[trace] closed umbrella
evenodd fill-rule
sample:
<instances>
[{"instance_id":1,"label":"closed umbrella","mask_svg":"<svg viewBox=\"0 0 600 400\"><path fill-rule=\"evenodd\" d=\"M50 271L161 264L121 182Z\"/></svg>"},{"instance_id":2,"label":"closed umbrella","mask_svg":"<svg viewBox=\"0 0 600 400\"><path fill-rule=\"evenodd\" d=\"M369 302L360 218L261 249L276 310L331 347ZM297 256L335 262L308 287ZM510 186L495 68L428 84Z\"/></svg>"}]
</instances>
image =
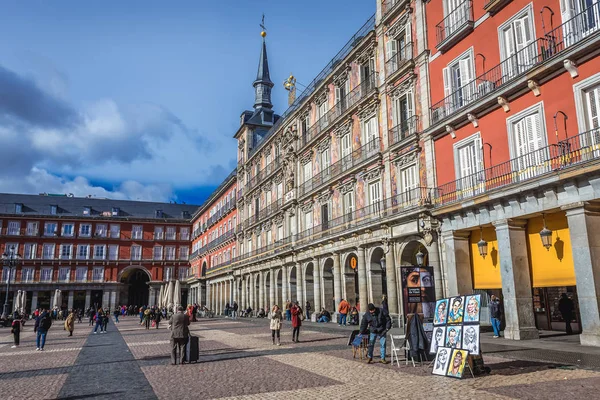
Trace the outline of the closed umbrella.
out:
<instances>
[{"instance_id":1,"label":"closed umbrella","mask_svg":"<svg viewBox=\"0 0 600 400\"><path fill-rule=\"evenodd\" d=\"M54 298L54 302L52 306L54 308L58 307L58 303L59 291L57 288L55 291Z\"/></svg>"},{"instance_id":2,"label":"closed umbrella","mask_svg":"<svg viewBox=\"0 0 600 400\"><path fill-rule=\"evenodd\" d=\"M168 285L167 294L167 307L169 307L169 308L173 306L174 286L174 282L172 281L170 281Z\"/></svg>"},{"instance_id":3,"label":"closed umbrella","mask_svg":"<svg viewBox=\"0 0 600 400\"><path fill-rule=\"evenodd\" d=\"M21 313L23 313L23 315L26 311L26 303L27 299L26 295L27 295L26 291L23 290L21 294L21 302L20 300Z\"/></svg>"},{"instance_id":4,"label":"closed umbrella","mask_svg":"<svg viewBox=\"0 0 600 400\"><path fill-rule=\"evenodd\" d=\"M163 295L164 290L162 284L159 288L159 290L158 299L156 303L159 306L157 307L162 307Z\"/></svg>"},{"instance_id":5,"label":"closed umbrella","mask_svg":"<svg viewBox=\"0 0 600 400\"><path fill-rule=\"evenodd\" d=\"M21 307L21 301L22 291L20 290L18 290L16 298L15 297L14 311L20 311Z\"/></svg>"},{"instance_id":6,"label":"closed umbrella","mask_svg":"<svg viewBox=\"0 0 600 400\"><path fill-rule=\"evenodd\" d=\"M178 307L180 304L181 306L181 288L180 281L178 280L176 280L174 290L174 295L173 293L174 299L174 312Z\"/></svg>"}]
</instances>

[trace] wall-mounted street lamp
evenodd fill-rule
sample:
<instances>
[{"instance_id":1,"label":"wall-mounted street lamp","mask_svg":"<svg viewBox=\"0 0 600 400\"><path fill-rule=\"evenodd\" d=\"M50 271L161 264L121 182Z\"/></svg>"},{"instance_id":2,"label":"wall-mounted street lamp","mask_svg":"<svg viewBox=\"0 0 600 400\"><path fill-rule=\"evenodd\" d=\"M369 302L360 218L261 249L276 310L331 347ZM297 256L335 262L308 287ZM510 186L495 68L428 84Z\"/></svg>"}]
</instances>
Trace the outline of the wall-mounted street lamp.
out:
<instances>
[{"instance_id":1,"label":"wall-mounted street lamp","mask_svg":"<svg viewBox=\"0 0 600 400\"><path fill-rule=\"evenodd\" d=\"M542 213L543 221L543 228L539 233L543 245L548 251L552 244L552 231L546 227L545 215L543 214Z\"/></svg>"},{"instance_id":2,"label":"wall-mounted street lamp","mask_svg":"<svg viewBox=\"0 0 600 400\"><path fill-rule=\"evenodd\" d=\"M419 251L416 255L415 255L418 267L422 267L424 263L424 255L420 248Z\"/></svg>"},{"instance_id":3,"label":"wall-mounted street lamp","mask_svg":"<svg viewBox=\"0 0 600 400\"><path fill-rule=\"evenodd\" d=\"M384 256L382 259L381 257L380 263L381 267L384 272L386 271L386 260Z\"/></svg>"},{"instance_id":4,"label":"wall-mounted street lamp","mask_svg":"<svg viewBox=\"0 0 600 400\"><path fill-rule=\"evenodd\" d=\"M483 238L483 229L484 228L480 227L480 240L477 244L480 256L484 258L485 260L485 258L488 253L488 244Z\"/></svg>"}]
</instances>

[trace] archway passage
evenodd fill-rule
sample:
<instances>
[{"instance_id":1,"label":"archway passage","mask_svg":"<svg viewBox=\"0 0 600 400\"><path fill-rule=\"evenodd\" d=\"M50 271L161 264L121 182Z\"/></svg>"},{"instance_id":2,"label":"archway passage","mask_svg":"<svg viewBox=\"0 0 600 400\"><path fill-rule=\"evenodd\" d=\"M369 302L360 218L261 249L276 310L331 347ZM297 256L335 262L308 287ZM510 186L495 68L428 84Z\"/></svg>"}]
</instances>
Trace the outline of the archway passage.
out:
<instances>
[{"instance_id":1,"label":"archway passage","mask_svg":"<svg viewBox=\"0 0 600 400\"><path fill-rule=\"evenodd\" d=\"M150 279L147 272L141 269L136 268L124 272L121 278L121 282L129 285L127 299L129 305L147 305L149 298L149 288L147 283L151 280Z\"/></svg>"},{"instance_id":2,"label":"archway passage","mask_svg":"<svg viewBox=\"0 0 600 400\"><path fill-rule=\"evenodd\" d=\"M305 272L305 302L310 302L312 312L313 311L319 312L321 310L316 310L315 307L316 307L314 285L314 276L313 278L314 270L314 265L312 262L306 265ZM306 308L306 303L303 307ZM316 295L319 296L318 292Z\"/></svg>"},{"instance_id":3,"label":"archway passage","mask_svg":"<svg viewBox=\"0 0 600 400\"><path fill-rule=\"evenodd\" d=\"M344 297L351 305L355 306L359 301L359 287L358 276L357 257L355 253L350 253L346 258L344 265Z\"/></svg>"},{"instance_id":4,"label":"archway passage","mask_svg":"<svg viewBox=\"0 0 600 400\"><path fill-rule=\"evenodd\" d=\"M387 281L385 261L385 255L382 248L378 247L374 249L374 250L371 256L370 267L370 277L371 293L372 297L370 301L379 307L381 304L383 295L387 295Z\"/></svg>"},{"instance_id":5,"label":"archway passage","mask_svg":"<svg viewBox=\"0 0 600 400\"><path fill-rule=\"evenodd\" d=\"M323 300L321 306L332 313L337 311L335 303L334 290L333 260L334 259L328 258L325 262L323 267L322 276L322 282Z\"/></svg>"}]
</instances>

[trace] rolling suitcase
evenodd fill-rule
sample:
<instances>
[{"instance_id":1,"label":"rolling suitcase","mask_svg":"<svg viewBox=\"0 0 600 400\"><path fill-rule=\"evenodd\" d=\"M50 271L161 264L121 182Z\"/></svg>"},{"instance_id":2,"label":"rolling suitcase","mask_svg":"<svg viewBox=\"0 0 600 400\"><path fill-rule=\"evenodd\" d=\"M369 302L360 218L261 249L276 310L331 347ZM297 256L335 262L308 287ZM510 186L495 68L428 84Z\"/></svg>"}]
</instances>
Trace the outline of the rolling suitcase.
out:
<instances>
[{"instance_id":1,"label":"rolling suitcase","mask_svg":"<svg viewBox=\"0 0 600 400\"><path fill-rule=\"evenodd\" d=\"M185 361L189 363L192 362L198 362L199 356L199 337L190 334L185 349Z\"/></svg>"}]
</instances>

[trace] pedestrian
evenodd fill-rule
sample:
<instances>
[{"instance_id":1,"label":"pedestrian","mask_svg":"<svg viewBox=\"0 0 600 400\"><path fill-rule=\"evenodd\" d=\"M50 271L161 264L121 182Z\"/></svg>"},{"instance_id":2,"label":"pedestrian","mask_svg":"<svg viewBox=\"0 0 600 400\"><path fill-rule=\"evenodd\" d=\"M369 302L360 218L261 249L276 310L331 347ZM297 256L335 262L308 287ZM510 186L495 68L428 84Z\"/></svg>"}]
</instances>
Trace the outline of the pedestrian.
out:
<instances>
[{"instance_id":1,"label":"pedestrian","mask_svg":"<svg viewBox=\"0 0 600 400\"><path fill-rule=\"evenodd\" d=\"M154 314L154 320L155 328L158 329L159 329L159 324L161 320L162 316L161 312L159 310L155 310L157 311Z\"/></svg>"},{"instance_id":2,"label":"pedestrian","mask_svg":"<svg viewBox=\"0 0 600 400\"><path fill-rule=\"evenodd\" d=\"M306 315L306 319L309 320L310 320L310 317L311 305L309 301L306 301L305 307Z\"/></svg>"},{"instance_id":3,"label":"pedestrian","mask_svg":"<svg viewBox=\"0 0 600 400\"><path fill-rule=\"evenodd\" d=\"M278 305L274 305L272 309L270 318L271 318L270 324L270 328L272 333L272 344L275 345L275 335L277 338L277 345L280 346L280 333L282 321L282 314L280 309Z\"/></svg>"},{"instance_id":4,"label":"pedestrian","mask_svg":"<svg viewBox=\"0 0 600 400\"><path fill-rule=\"evenodd\" d=\"M147 330L150 328L151 320L151 313L150 309L146 309L143 314L143 324Z\"/></svg>"},{"instance_id":5,"label":"pedestrian","mask_svg":"<svg viewBox=\"0 0 600 400\"><path fill-rule=\"evenodd\" d=\"M500 332L501 318L502 316L500 300L494 295L492 295L488 307L490 315L492 327L494 332L494 338L500 338Z\"/></svg>"},{"instance_id":6,"label":"pedestrian","mask_svg":"<svg viewBox=\"0 0 600 400\"><path fill-rule=\"evenodd\" d=\"M81 309L77 309L77 315L78 323L82 323L82 317L83 311Z\"/></svg>"},{"instance_id":7,"label":"pedestrian","mask_svg":"<svg viewBox=\"0 0 600 400\"><path fill-rule=\"evenodd\" d=\"M237 319L238 309L238 305L236 301L233 302L232 311L232 317L234 320Z\"/></svg>"},{"instance_id":8,"label":"pedestrian","mask_svg":"<svg viewBox=\"0 0 600 400\"><path fill-rule=\"evenodd\" d=\"M380 344L380 362L384 364L389 363L386 359L386 337L388 332L392 325L390 316L382 309L376 308L374 304L369 303L367 307L368 311L363 317L360 327L360 332L363 334L369 334L369 342L367 356L367 363L371 364L373 361L373 354L375 341L379 338Z\"/></svg>"},{"instance_id":9,"label":"pedestrian","mask_svg":"<svg viewBox=\"0 0 600 400\"><path fill-rule=\"evenodd\" d=\"M120 309L119 307L116 307L113 313L115 319L115 323L119 323L119 319Z\"/></svg>"},{"instance_id":10,"label":"pedestrian","mask_svg":"<svg viewBox=\"0 0 600 400\"><path fill-rule=\"evenodd\" d=\"M327 323L331 321L331 314L324 308L322 308L320 313L318 314L316 319L318 323Z\"/></svg>"},{"instance_id":11,"label":"pedestrian","mask_svg":"<svg viewBox=\"0 0 600 400\"><path fill-rule=\"evenodd\" d=\"M95 325L93 333L97 335L97 331L99 327L102 334L103 318L103 312L101 308L99 308L96 313L95 316Z\"/></svg>"},{"instance_id":12,"label":"pedestrian","mask_svg":"<svg viewBox=\"0 0 600 400\"><path fill-rule=\"evenodd\" d=\"M43 351L45 346L46 339L47 333L50 328L52 324L52 319L50 314L43 309L40 315L36 320L34 328L37 332L36 343L36 351Z\"/></svg>"},{"instance_id":13,"label":"pedestrian","mask_svg":"<svg viewBox=\"0 0 600 400\"><path fill-rule=\"evenodd\" d=\"M176 365L177 358L179 358L179 363L183 365L185 354L185 347L187 343L189 335L189 323L190 325L189 317L183 313L184 310L182 306L179 306L176 314L172 315L169 322L169 328L171 331L171 365ZM179 353L179 357L177 357L177 353Z\"/></svg>"},{"instance_id":14,"label":"pedestrian","mask_svg":"<svg viewBox=\"0 0 600 400\"><path fill-rule=\"evenodd\" d=\"M291 300L286 300L285 308L286 318L287 321L291 321L291 311L292 303L289 301Z\"/></svg>"},{"instance_id":15,"label":"pedestrian","mask_svg":"<svg viewBox=\"0 0 600 400\"><path fill-rule=\"evenodd\" d=\"M68 336L73 336L74 326L75 318L73 309L68 315L68 316L65 321L64 325L64 329L70 332Z\"/></svg>"},{"instance_id":16,"label":"pedestrian","mask_svg":"<svg viewBox=\"0 0 600 400\"><path fill-rule=\"evenodd\" d=\"M297 343L299 340L300 327L302 326L303 312L299 305L297 300L291 307L290 311L291 313L291 318L293 330L292 335L292 341Z\"/></svg>"},{"instance_id":17,"label":"pedestrian","mask_svg":"<svg viewBox=\"0 0 600 400\"><path fill-rule=\"evenodd\" d=\"M228 317L230 313L230 304L227 302L225 306L225 316Z\"/></svg>"},{"instance_id":18,"label":"pedestrian","mask_svg":"<svg viewBox=\"0 0 600 400\"><path fill-rule=\"evenodd\" d=\"M23 322L21 317L17 311L15 311L13 316L13 320L11 326L11 333L13 334L14 344L11 348L16 348L19 346L20 342L20 334Z\"/></svg>"},{"instance_id":19,"label":"pedestrian","mask_svg":"<svg viewBox=\"0 0 600 400\"><path fill-rule=\"evenodd\" d=\"M107 326L109 321L109 317L110 313L108 307L103 314L102 317L102 333L107 333Z\"/></svg>"},{"instance_id":20,"label":"pedestrian","mask_svg":"<svg viewBox=\"0 0 600 400\"><path fill-rule=\"evenodd\" d=\"M338 308L339 318L339 326L346 325L347 323L347 315L350 309L350 304L344 299L342 299L339 304Z\"/></svg>"},{"instance_id":21,"label":"pedestrian","mask_svg":"<svg viewBox=\"0 0 600 400\"><path fill-rule=\"evenodd\" d=\"M88 326L92 326L95 318L96 313L91 306L87 311L88 312L89 322Z\"/></svg>"},{"instance_id":22,"label":"pedestrian","mask_svg":"<svg viewBox=\"0 0 600 400\"><path fill-rule=\"evenodd\" d=\"M562 293L558 304L558 308L562 316L562 317L566 324L566 332L569 336L573 333L571 325L571 322L573 318L574 308L574 304L572 300L568 297L566 293Z\"/></svg>"}]
</instances>

